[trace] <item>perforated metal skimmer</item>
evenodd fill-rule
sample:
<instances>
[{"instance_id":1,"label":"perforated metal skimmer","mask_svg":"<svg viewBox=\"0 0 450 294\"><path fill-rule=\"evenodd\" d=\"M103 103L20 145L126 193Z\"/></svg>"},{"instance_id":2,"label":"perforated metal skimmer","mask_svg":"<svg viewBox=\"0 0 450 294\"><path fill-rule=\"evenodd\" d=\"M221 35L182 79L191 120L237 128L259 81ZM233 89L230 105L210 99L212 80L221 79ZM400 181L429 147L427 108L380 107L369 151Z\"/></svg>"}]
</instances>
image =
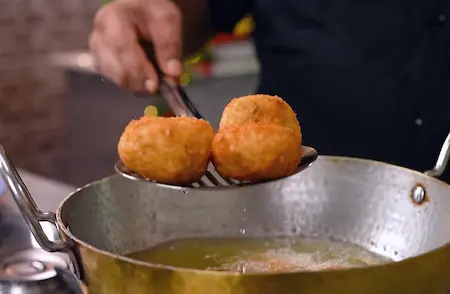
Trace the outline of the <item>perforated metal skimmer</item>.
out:
<instances>
[{"instance_id":1,"label":"perforated metal skimmer","mask_svg":"<svg viewBox=\"0 0 450 294\"><path fill-rule=\"evenodd\" d=\"M177 116L203 118L198 111L181 86L172 84L164 79L160 77L160 91L162 96L167 102L173 111ZM202 188L233 187L233 186L256 184L253 183L242 182L230 179L226 179L219 175L214 166L210 163L206 172L199 182L193 183L187 187ZM115 171L127 178L132 180L147 181L159 185L175 188L182 188L184 187L174 185L162 184L143 177L137 173L129 169L119 160L115 165ZM299 165L294 174L296 174L308 167L317 159L318 155L317 151L313 147L302 146L302 157Z\"/></svg>"}]
</instances>

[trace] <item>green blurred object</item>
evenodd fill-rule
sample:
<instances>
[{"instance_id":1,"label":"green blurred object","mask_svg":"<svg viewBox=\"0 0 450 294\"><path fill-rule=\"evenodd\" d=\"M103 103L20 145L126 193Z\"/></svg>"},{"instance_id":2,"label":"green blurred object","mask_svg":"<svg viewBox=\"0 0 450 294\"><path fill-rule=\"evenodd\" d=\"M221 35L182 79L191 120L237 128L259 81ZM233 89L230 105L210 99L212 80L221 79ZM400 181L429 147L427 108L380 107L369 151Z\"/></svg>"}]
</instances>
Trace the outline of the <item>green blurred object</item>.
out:
<instances>
[{"instance_id":1,"label":"green blurred object","mask_svg":"<svg viewBox=\"0 0 450 294\"><path fill-rule=\"evenodd\" d=\"M102 0L104 4L111 2L113 0Z\"/></svg>"}]
</instances>

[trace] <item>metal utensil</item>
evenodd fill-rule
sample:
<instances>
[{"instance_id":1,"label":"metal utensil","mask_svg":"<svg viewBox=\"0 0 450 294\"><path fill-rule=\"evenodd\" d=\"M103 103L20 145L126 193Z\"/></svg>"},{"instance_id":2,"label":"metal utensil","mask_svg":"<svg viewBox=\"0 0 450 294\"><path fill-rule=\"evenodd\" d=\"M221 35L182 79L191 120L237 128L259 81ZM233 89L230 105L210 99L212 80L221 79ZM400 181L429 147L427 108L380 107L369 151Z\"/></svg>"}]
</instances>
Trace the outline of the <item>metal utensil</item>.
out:
<instances>
[{"instance_id":1,"label":"metal utensil","mask_svg":"<svg viewBox=\"0 0 450 294\"><path fill-rule=\"evenodd\" d=\"M181 86L173 84L160 76L160 91L161 95L167 102L173 111L175 115L183 117L190 117L203 118L198 111ZM238 181L224 178L219 175L212 163L210 163L206 172L199 182L192 183L189 187L193 187L198 188L202 187L206 188L229 187L237 185L249 185L252 183ZM116 172L125 177L132 180L146 181L173 188L181 188L181 186L158 183L142 176L126 167L123 162L119 160L115 165ZM317 151L313 147L302 146L302 157L299 165L294 174L296 174L308 167L317 159L318 155Z\"/></svg>"}]
</instances>

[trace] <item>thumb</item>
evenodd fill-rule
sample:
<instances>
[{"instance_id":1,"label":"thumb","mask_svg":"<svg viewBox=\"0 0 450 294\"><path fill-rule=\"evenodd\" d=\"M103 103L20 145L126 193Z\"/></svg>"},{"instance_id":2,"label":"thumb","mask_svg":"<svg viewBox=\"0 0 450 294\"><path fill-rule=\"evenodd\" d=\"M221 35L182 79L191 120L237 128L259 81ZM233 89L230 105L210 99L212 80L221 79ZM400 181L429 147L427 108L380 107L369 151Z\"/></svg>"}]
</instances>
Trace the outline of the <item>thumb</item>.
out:
<instances>
[{"instance_id":1,"label":"thumb","mask_svg":"<svg viewBox=\"0 0 450 294\"><path fill-rule=\"evenodd\" d=\"M183 73L182 58L182 17L180 12L176 6L169 1L161 1L160 4L152 8L150 24L150 32L154 48L156 60L162 72L166 75L170 77L178 78Z\"/></svg>"}]
</instances>

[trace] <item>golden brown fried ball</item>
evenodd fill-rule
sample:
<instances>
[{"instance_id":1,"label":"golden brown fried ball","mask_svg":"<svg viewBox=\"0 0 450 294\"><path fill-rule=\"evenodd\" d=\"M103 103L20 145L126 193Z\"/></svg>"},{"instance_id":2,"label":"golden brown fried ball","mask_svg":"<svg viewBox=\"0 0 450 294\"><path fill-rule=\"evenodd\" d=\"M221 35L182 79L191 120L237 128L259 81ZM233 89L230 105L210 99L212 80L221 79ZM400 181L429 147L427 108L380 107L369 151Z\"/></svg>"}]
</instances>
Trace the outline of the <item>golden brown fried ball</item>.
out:
<instances>
[{"instance_id":1,"label":"golden brown fried ball","mask_svg":"<svg viewBox=\"0 0 450 294\"><path fill-rule=\"evenodd\" d=\"M181 185L188 184L199 180L205 172L211 155L211 145L214 135L214 131L211 125L204 120L200 119L184 117L143 117L138 120L134 120L129 123L121 137L118 144L118 150L119 156L123 163L131 170L147 178L161 183Z\"/></svg>"},{"instance_id":2,"label":"golden brown fried ball","mask_svg":"<svg viewBox=\"0 0 450 294\"><path fill-rule=\"evenodd\" d=\"M257 123L276 124L290 128L301 137L301 129L295 113L287 102L277 96L259 94L257 95L250 95L232 99L228 105L224 109L220 123L219 132L223 128L232 125L242 125L248 123Z\"/></svg>"},{"instance_id":3,"label":"golden brown fried ball","mask_svg":"<svg viewBox=\"0 0 450 294\"><path fill-rule=\"evenodd\" d=\"M229 126L222 128L220 132L215 135L212 145L212 160L217 170L222 176L243 181L257 182L280 178L286 176L292 175L295 171L301 160L301 141L295 131L290 128L274 124L252 123L248 123L237 126Z\"/></svg>"}]
</instances>

